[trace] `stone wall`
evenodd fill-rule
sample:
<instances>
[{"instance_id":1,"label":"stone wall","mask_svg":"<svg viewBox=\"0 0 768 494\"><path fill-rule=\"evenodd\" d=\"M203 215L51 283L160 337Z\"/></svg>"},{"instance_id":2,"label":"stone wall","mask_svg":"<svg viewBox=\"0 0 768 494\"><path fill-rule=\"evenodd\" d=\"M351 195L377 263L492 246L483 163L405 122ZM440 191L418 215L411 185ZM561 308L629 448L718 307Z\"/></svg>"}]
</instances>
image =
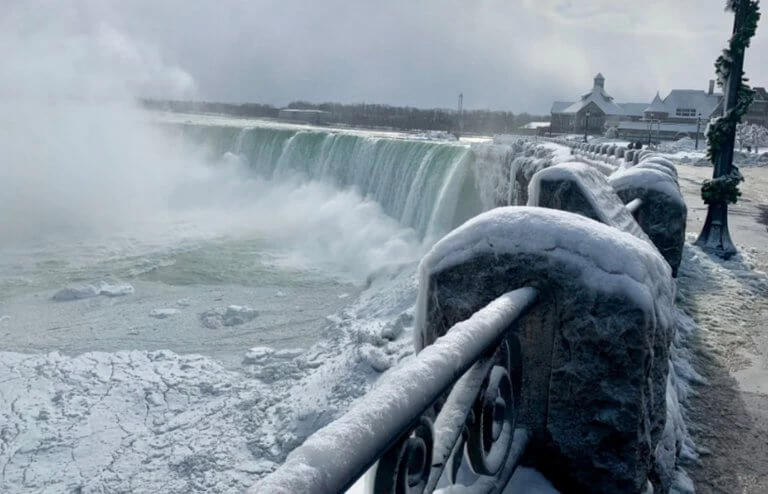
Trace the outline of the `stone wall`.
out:
<instances>
[{"instance_id":1,"label":"stone wall","mask_svg":"<svg viewBox=\"0 0 768 494\"><path fill-rule=\"evenodd\" d=\"M668 265L637 228L635 235L575 213L537 207L498 208L473 219L438 242L421 263L417 348L429 344L457 322L464 319L501 294L523 286L534 286L541 293L540 305L521 322L523 366L523 406L521 422L535 433L528 461L550 478L563 493L640 493L647 489L655 461L654 453L665 425L669 343L673 335L671 312L675 290ZM535 177L533 184L546 182ZM621 202L613 197L613 206ZM578 202L583 207L590 200Z\"/></svg>"}]
</instances>

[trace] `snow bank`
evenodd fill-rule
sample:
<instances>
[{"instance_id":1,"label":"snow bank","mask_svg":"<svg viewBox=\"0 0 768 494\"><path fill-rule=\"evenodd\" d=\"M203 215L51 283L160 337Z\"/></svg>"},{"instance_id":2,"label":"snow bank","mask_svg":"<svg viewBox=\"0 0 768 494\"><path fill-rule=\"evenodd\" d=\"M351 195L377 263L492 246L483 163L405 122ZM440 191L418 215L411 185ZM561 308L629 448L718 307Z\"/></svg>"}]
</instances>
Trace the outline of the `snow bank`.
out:
<instances>
[{"instance_id":1,"label":"snow bank","mask_svg":"<svg viewBox=\"0 0 768 494\"><path fill-rule=\"evenodd\" d=\"M43 355L0 353L0 461L4 466L0 487L2 492L110 492L145 491L181 492L200 491L223 492L248 485L253 475L249 442L253 430L267 427L265 411L282 393L267 389L259 382L226 370L210 359L198 356L181 356L168 352L133 352L89 353L73 358L54 353Z\"/></svg>"}]
</instances>

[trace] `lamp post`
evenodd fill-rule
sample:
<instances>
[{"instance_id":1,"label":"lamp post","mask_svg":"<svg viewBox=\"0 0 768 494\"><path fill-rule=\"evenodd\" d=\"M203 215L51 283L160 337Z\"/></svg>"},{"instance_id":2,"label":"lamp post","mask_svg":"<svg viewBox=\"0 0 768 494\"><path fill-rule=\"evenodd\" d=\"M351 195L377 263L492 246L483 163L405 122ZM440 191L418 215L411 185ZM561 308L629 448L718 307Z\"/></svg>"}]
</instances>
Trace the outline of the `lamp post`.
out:
<instances>
[{"instance_id":1,"label":"lamp post","mask_svg":"<svg viewBox=\"0 0 768 494\"><path fill-rule=\"evenodd\" d=\"M647 146L649 147L651 146L652 138L652 126L654 121L652 117L648 120L648 142Z\"/></svg>"},{"instance_id":2,"label":"lamp post","mask_svg":"<svg viewBox=\"0 0 768 494\"><path fill-rule=\"evenodd\" d=\"M697 117L697 128L695 138L695 148L697 151L698 147L700 130L701 118L701 113L699 113Z\"/></svg>"},{"instance_id":3,"label":"lamp post","mask_svg":"<svg viewBox=\"0 0 768 494\"><path fill-rule=\"evenodd\" d=\"M656 121L657 125L657 139L659 146L661 142L661 123L662 123L661 119L657 119Z\"/></svg>"},{"instance_id":4,"label":"lamp post","mask_svg":"<svg viewBox=\"0 0 768 494\"><path fill-rule=\"evenodd\" d=\"M705 183L702 187L702 197L707 185L716 191L709 194L709 200L704 199L708 206L708 213L700 235L695 244L724 259L728 259L737 252L729 233L728 224L728 204L729 200L727 188L735 188L734 184L743 179L733 163L736 126L745 112L737 106L741 97L750 97L745 92L750 90L748 86L743 86L743 67L745 52L750 40L754 36L760 14L758 2L750 0L738 0L728 4L734 12L734 25L727 52L716 61L717 72L723 79L724 93L724 117L713 124L715 128L709 134L711 157L714 165L713 180ZM723 77L723 71L728 76Z\"/></svg>"},{"instance_id":5,"label":"lamp post","mask_svg":"<svg viewBox=\"0 0 768 494\"><path fill-rule=\"evenodd\" d=\"M590 111L588 109L585 114L585 121L584 138L584 142L586 143L588 142L588 138L587 136L588 132L589 124Z\"/></svg>"}]
</instances>

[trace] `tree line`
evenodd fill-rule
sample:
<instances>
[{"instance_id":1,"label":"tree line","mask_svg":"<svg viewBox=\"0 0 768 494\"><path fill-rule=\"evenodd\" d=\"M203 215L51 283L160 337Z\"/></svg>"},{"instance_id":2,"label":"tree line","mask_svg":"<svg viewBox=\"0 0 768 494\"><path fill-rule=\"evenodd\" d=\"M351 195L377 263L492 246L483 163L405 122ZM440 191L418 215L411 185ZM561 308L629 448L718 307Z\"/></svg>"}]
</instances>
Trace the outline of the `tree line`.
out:
<instances>
[{"instance_id":1,"label":"tree line","mask_svg":"<svg viewBox=\"0 0 768 494\"><path fill-rule=\"evenodd\" d=\"M549 115L538 116L525 113L515 114L511 112L488 110L464 110L460 119L457 110L443 109L427 109L379 104L358 103L354 104L328 103L312 103L304 101L296 101L290 103L286 108L318 110L327 112L326 122L330 124L366 127L389 128L399 130L434 130L450 132L457 132L462 128L464 134L496 134L509 133L528 123L535 121L549 121ZM228 103L192 101L158 100L141 100L141 104L148 109L178 112L197 113L209 113L256 118L278 118L280 108L265 104L249 103L236 104Z\"/></svg>"}]
</instances>

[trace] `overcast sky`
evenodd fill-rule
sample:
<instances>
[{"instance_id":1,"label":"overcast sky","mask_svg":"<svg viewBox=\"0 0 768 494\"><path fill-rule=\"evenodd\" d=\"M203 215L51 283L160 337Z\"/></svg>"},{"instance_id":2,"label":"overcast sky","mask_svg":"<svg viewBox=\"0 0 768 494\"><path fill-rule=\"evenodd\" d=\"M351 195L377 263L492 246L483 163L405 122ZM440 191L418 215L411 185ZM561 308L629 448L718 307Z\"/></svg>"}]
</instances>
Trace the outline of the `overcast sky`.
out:
<instances>
[{"instance_id":1,"label":"overcast sky","mask_svg":"<svg viewBox=\"0 0 768 494\"><path fill-rule=\"evenodd\" d=\"M730 33L734 16L724 13L724 0L190 0L1 0L0 29L12 26L23 38L17 52L24 53L26 42L43 32L46 36L36 49L51 43L51 52L63 49L65 37L107 31L112 47L118 39L122 50L149 60L150 68L122 70L142 73L140 93L173 96L169 83L155 84L152 78L181 81L193 97L206 100L263 102L281 105L293 100L388 103L426 107L455 107L458 92L464 92L465 107L548 113L552 100L571 100L592 86L592 77L599 71L606 75L606 89L619 101L650 101L658 89L663 95L672 88L705 88L713 73L713 63ZM768 85L768 64L760 64L768 48L767 26L762 24L748 56L746 71L755 85Z\"/></svg>"}]
</instances>

